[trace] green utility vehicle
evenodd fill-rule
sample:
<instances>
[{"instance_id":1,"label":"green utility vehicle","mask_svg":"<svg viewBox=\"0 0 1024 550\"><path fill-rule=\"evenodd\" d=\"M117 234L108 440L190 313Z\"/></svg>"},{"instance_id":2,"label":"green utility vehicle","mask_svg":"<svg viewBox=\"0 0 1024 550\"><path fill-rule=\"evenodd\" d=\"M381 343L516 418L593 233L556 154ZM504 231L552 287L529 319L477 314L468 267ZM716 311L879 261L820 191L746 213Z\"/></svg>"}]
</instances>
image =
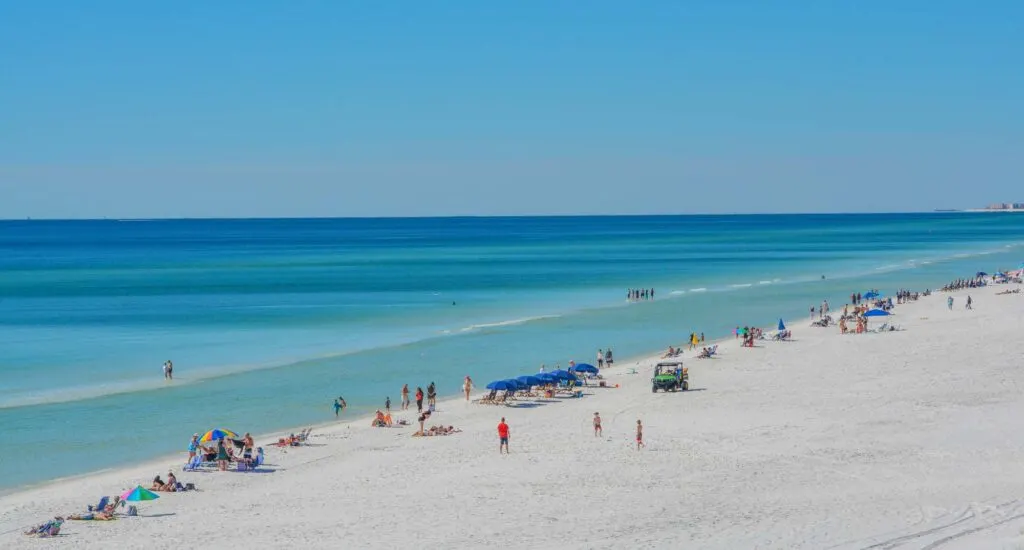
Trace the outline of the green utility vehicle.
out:
<instances>
[{"instance_id":1,"label":"green utility vehicle","mask_svg":"<svg viewBox=\"0 0 1024 550\"><path fill-rule=\"evenodd\" d=\"M684 367L682 362L677 361L675 362L661 362L656 365L652 382L652 392L655 393L659 390L670 391L674 392L680 390L685 391L689 389L688 376L688 369Z\"/></svg>"}]
</instances>

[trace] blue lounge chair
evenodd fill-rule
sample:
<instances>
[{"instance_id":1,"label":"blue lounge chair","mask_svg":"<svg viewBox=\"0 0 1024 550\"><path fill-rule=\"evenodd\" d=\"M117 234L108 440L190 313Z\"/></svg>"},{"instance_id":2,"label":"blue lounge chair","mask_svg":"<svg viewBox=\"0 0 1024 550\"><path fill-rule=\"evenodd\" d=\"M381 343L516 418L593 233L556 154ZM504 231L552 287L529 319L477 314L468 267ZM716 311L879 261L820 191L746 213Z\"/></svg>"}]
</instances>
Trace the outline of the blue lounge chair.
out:
<instances>
[{"instance_id":1,"label":"blue lounge chair","mask_svg":"<svg viewBox=\"0 0 1024 550\"><path fill-rule=\"evenodd\" d=\"M201 456L197 454L184 466L183 471L194 471L199 469L202 464L202 460Z\"/></svg>"},{"instance_id":2,"label":"blue lounge chair","mask_svg":"<svg viewBox=\"0 0 1024 550\"><path fill-rule=\"evenodd\" d=\"M96 511L103 511L109 503L109 496L103 496L95 507L90 505L87 509L89 512Z\"/></svg>"}]
</instances>

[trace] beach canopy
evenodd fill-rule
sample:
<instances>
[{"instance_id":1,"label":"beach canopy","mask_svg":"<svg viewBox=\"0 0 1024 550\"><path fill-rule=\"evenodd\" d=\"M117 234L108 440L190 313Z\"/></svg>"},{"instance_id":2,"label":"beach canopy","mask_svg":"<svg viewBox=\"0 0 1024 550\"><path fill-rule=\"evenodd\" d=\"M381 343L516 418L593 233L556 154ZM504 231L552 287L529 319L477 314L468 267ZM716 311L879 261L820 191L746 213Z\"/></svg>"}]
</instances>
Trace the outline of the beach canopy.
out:
<instances>
[{"instance_id":1,"label":"beach canopy","mask_svg":"<svg viewBox=\"0 0 1024 550\"><path fill-rule=\"evenodd\" d=\"M514 390L518 388L518 384L514 382L507 380L498 380L489 383L486 385L486 389L500 391Z\"/></svg>"},{"instance_id":2,"label":"beach canopy","mask_svg":"<svg viewBox=\"0 0 1024 550\"><path fill-rule=\"evenodd\" d=\"M989 275L985 272L979 271L978 273L977 271L976 277L983 277Z\"/></svg>"},{"instance_id":3,"label":"beach canopy","mask_svg":"<svg viewBox=\"0 0 1024 550\"><path fill-rule=\"evenodd\" d=\"M886 316L891 315L887 311L880 309L874 309L867 311L864 315L864 317L875 317Z\"/></svg>"},{"instance_id":4,"label":"beach canopy","mask_svg":"<svg viewBox=\"0 0 1024 550\"><path fill-rule=\"evenodd\" d=\"M215 428L203 434L199 441L203 443L220 440L221 438L234 439L240 438L238 434L230 430L225 429Z\"/></svg>"},{"instance_id":5,"label":"beach canopy","mask_svg":"<svg viewBox=\"0 0 1024 550\"><path fill-rule=\"evenodd\" d=\"M588 364L580 364L575 367L574 371L578 372L589 373L594 373L594 374L598 373L598 369L592 365Z\"/></svg>"},{"instance_id":6,"label":"beach canopy","mask_svg":"<svg viewBox=\"0 0 1024 550\"><path fill-rule=\"evenodd\" d=\"M877 292L873 291L869 291L863 295L863 298L871 299L879 297L881 295Z\"/></svg>"},{"instance_id":7,"label":"beach canopy","mask_svg":"<svg viewBox=\"0 0 1024 550\"><path fill-rule=\"evenodd\" d=\"M121 500L126 501L149 501L161 498L157 494L139 485L121 495Z\"/></svg>"},{"instance_id":8,"label":"beach canopy","mask_svg":"<svg viewBox=\"0 0 1024 550\"><path fill-rule=\"evenodd\" d=\"M782 319L780 317L778 324L778 331L784 331L786 328Z\"/></svg>"},{"instance_id":9,"label":"beach canopy","mask_svg":"<svg viewBox=\"0 0 1024 550\"><path fill-rule=\"evenodd\" d=\"M559 369L549 373L557 379L562 380L572 380L576 378L576 377L567 371Z\"/></svg>"},{"instance_id":10,"label":"beach canopy","mask_svg":"<svg viewBox=\"0 0 1024 550\"><path fill-rule=\"evenodd\" d=\"M530 386L537 386L543 384L542 379L537 376L533 375L526 375L522 376L518 376L516 380L522 384L524 384L529 387Z\"/></svg>"},{"instance_id":11,"label":"beach canopy","mask_svg":"<svg viewBox=\"0 0 1024 550\"><path fill-rule=\"evenodd\" d=\"M559 378L550 373L542 373L535 376L544 383L549 383L557 381Z\"/></svg>"}]
</instances>

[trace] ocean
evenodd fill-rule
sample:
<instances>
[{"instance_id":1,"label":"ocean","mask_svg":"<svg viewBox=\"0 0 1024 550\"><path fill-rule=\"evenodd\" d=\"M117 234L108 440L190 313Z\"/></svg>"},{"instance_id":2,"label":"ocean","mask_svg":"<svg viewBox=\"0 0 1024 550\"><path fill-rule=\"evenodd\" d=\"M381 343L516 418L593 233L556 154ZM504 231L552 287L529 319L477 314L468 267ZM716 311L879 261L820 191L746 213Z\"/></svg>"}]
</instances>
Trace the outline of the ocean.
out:
<instances>
[{"instance_id":1,"label":"ocean","mask_svg":"<svg viewBox=\"0 0 1024 550\"><path fill-rule=\"evenodd\" d=\"M456 395L467 373L481 389L487 381L594 359L597 349L613 348L617 362L682 343L691 331L704 332L708 339L726 337L735 325L772 325L782 316L795 331L807 330L808 308L826 299L838 309L854 291L934 288L953 278L1017 267L1024 258L1024 216L1011 214L932 213L928 214L359 219L0 221L0 462L0 490L145 460L186 448L191 434L218 426L258 434L334 420L333 399L340 395L349 402L346 418L381 407L386 397L398 404L402 383L414 388L436 382L440 396ZM627 288L656 288L656 300L636 303L626 301ZM174 361L174 381L163 380L162 364Z\"/></svg>"}]
</instances>

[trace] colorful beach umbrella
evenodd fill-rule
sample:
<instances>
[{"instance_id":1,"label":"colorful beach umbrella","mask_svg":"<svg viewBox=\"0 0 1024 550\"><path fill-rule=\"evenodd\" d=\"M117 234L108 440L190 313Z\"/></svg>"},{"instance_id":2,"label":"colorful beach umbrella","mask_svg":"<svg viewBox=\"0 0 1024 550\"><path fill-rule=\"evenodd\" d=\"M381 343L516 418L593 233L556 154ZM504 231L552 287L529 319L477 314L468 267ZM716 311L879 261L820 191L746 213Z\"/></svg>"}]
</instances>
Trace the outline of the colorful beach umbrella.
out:
<instances>
[{"instance_id":1,"label":"colorful beach umbrella","mask_svg":"<svg viewBox=\"0 0 1024 550\"><path fill-rule=\"evenodd\" d=\"M217 441L223 438L234 439L240 438L238 434L230 430L225 429L215 428L203 434L199 441L202 443L208 443L213 441Z\"/></svg>"},{"instance_id":2,"label":"colorful beach umbrella","mask_svg":"<svg viewBox=\"0 0 1024 550\"><path fill-rule=\"evenodd\" d=\"M133 489L130 490L121 495L121 500L126 501L149 501L161 498L157 494L139 485Z\"/></svg>"}]
</instances>

